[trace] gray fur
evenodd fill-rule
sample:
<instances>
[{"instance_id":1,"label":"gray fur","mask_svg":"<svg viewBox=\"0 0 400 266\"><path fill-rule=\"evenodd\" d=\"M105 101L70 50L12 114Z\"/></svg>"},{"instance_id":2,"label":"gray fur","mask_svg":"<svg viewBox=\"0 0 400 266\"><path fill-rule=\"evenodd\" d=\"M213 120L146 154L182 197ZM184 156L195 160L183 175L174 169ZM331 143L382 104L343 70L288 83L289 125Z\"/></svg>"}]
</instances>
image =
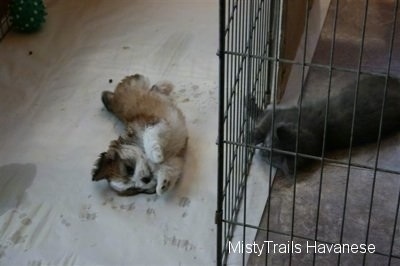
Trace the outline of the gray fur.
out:
<instances>
[{"instance_id":1,"label":"gray fur","mask_svg":"<svg viewBox=\"0 0 400 266\"><path fill-rule=\"evenodd\" d=\"M385 86L385 77L368 76L360 78L354 127L353 146L364 144L377 141ZM253 102L248 105L256 109L254 113L262 113L257 119L256 126L253 133L254 144L259 144L270 149L273 142L273 148L292 152L295 152L299 106L284 107L275 105L274 127L272 127L272 107L268 106L264 112L260 112ZM342 89L339 94L331 97L329 103L329 111L325 144L327 150L343 148L349 148L350 142L356 84L354 83ZM325 114L327 98L313 102L303 103L299 130L298 153L316 156L321 156L322 152L324 129ZM385 136L400 129L400 81L394 78L389 78L386 101L383 115L382 136ZM282 171L287 175L291 175L294 170L294 156L273 151L271 164ZM302 168L309 160L298 156L297 167ZM268 150L262 150L261 155L269 162L271 158Z\"/></svg>"}]
</instances>

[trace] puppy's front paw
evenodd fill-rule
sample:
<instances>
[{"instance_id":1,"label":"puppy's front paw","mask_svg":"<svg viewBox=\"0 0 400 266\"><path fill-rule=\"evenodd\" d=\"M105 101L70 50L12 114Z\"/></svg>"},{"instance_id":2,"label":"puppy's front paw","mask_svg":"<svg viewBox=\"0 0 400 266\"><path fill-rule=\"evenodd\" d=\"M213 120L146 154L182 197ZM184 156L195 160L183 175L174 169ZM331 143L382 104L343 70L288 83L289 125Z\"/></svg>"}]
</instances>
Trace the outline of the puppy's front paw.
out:
<instances>
[{"instance_id":1,"label":"puppy's front paw","mask_svg":"<svg viewBox=\"0 0 400 266\"><path fill-rule=\"evenodd\" d=\"M169 190L171 185L171 181L168 179L163 179L162 182L158 183L157 186L156 191L158 195L162 195L163 194Z\"/></svg>"},{"instance_id":2,"label":"puppy's front paw","mask_svg":"<svg viewBox=\"0 0 400 266\"><path fill-rule=\"evenodd\" d=\"M154 145L150 153L149 159L153 162L156 163L160 163L164 161L164 158L161 147L158 145Z\"/></svg>"}]
</instances>

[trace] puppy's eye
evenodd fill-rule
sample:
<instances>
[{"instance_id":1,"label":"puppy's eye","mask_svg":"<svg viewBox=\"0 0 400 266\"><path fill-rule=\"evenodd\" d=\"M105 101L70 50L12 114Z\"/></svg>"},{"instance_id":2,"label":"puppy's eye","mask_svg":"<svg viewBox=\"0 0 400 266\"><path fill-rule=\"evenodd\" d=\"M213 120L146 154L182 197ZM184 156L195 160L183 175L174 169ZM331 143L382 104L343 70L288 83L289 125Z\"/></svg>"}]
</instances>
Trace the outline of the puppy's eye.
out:
<instances>
[{"instance_id":1,"label":"puppy's eye","mask_svg":"<svg viewBox=\"0 0 400 266\"><path fill-rule=\"evenodd\" d=\"M130 166L126 166L126 169L127 175L132 176L134 173L134 168Z\"/></svg>"}]
</instances>

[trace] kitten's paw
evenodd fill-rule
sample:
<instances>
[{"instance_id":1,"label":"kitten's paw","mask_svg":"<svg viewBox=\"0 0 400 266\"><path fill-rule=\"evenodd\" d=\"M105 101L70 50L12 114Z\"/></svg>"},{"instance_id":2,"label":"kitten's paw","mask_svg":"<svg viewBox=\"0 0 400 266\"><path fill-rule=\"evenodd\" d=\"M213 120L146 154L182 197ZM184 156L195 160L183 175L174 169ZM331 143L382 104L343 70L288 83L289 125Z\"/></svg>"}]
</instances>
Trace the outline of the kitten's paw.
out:
<instances>
[{"instance_id":1,"label":"kitten's paw","mask_svg":"<svg viewBox=\"0 0 400 266\"><path fill-rule=\"evenodd\" d=\"M155 145L152 149L149 156L151 161L155 163L162 163L164 160L164 158L161 147L159 145Z\"/></svg>"},{"instance_id":2,"label":"kitten's paw","mask_svg":"<svg viewBox=\"0 0 400 266\"><path fill-rule=\"evenodd\" d=\"M251 136L251 142L254 144L258 144L263 142L265 137L265 134L262 133L260 129L256 127L252 133Z\"/></svg>"},{"instance_id":3,"label":"kitten's paw","mask_svg":"<svg viewBox=\"0 0 400 266\"><path fill-rule=\"evenodd\" d=\"M157 185L156 191L158 195L162 195L163 194L169 190L171 186L171 181L168 179L163 179L162 182L161 182L158 184Z\"/></svg>"}]
</instances>

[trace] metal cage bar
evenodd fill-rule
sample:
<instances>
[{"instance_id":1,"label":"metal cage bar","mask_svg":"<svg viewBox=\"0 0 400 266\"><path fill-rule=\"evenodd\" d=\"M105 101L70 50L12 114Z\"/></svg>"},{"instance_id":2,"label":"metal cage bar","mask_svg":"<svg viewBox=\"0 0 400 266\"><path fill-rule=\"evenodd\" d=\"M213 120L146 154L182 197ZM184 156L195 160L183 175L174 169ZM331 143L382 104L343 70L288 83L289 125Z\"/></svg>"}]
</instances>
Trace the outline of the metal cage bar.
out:
<instances>
[{"instance_id":1,"label":"metal cage bar","mask_svg":"<svg viewBox=\"0 0 400 266\"><path fill-rule=\"evenodd\" d=\"M220 78L219 89L220 93L218 145L218 203L216 215L217 231L217 264L227 264L227 255L228 241L232 239L239 212L244 211L242 223L246 224L246 205L247 180L255 148L251 145L250 133L255 124L249 117L248 111L245 107L245 102L248 95L256 96L257 103L265 107L269 98L270 85L265 77L271 74L271 65L268 60L259 57L270 56L269 36L271 36L270 21L271 12L270 7L272 1L260 0L229 0L220 2L220 28L219 51ZM241 56L232 56L231 51L239 51ZM232 145L232 143L243 143L246 145ZM244 228L242 238L247 234Z\"/></svg>"},{"instance_id":2,"label":"metal cage bar","mask_svg":"<svg viewBox=\"0 0 400 266\"><path fill-rule=\"evenodd\" d=\"M387 66L385 71L363 68L364 50L367 40L366 34L369 15L369 4L374 0L360 0L363 4L359 53L357 57L357 64L353 67L337 64L334 59L338 52L337 37L340 3L346 0L331 0L332 17L330 21L328 59L326 63L306 59L307 49L309 18L312 1L305 0L302 59L286 58L282 53L282 26L285 9L292 2L285 0L219 0L219 7L219 78L219 119L217 144L218 148L218 196L215 220L217 227L217 265L225 265L229 263L229 243L235 236L235 232L240 232L239 240L245 243L248 234L255 230L260 233L264 233L263 240L269 240L279 236L290 241L313 241L326 244L340 244L345 241L348 218L350 183L353 178L349 173L355 169L371 171L373 175L367 206L367 223L363 242L367 244L371 241L372 220L375 204L374 197L376 193L377 173L400 175L400 170L378 165L381 147L381 135L383 115L392 63L398 12L398 0L393 0L394 6L391 24ZM248 218L252 215L249 201L248 178L254 156L257 150L267 150L271 161L274 154L282 154L294 156L294 179L290 195L291 201L288 227L275 228L271 220L275 207L271 200L276 182L269 177L268 199L265 204L264 215L266 219L264 224L251 224ZM274 127L278 91L280 83L280 69L284 64L299 68L301 72L299 107L297 119L296 145L294 150L283 150L278 147L260 147L252 144L252 133L256 122L251 118L257 110L249 107L249 99L253 99L255 104L263 110L270 103L272 112L272 127ZM357 101L360 79L363 74L385 77L383 102L380 112L381 116L373 166L353 160L353 140L356 117ZM334 84L333 77L337 72L352 74L357 78L354 93L355 97L351 127L350 143L346 161L327 157L326 146L328 119L330 112L330 99ZM306 68L327 72L327 90L323 97L327 99L324 109L323 140L320 156L303 153L299 150L299 138L302 114L303 94L305 90L307 75ZM297 161L304 158L314 160L319 166L316 190L316 201L313 206L315 215L312 219L312 229L309 236L297 231L296 226L299 206L297 188ZM323 184L327 179L324 169L329 166L343 166L346 171L343 195L339 220L339 239L324 237L321 230L323 211L323 201L325 194ZM397 239L400 191L396 199L396 207L388 250L379 250L375 253L386 258L389 265L395 260L400 260ZM321 265L320 256L314 253L309 257L308 262L312 265ZM291 253L286 257L289 265L296 265L298 257ZM274 265L273 256L267 253L263 262ZM335 264L340 265L344 259L340 254L334 258ZM243 251L240 258L240 264L246 265L247 257ZM362 258L363 265L369 262L368 256L364 254ZM273 167L269 166L269 176L273 174Z\"/></svg>"}]
</instances>

